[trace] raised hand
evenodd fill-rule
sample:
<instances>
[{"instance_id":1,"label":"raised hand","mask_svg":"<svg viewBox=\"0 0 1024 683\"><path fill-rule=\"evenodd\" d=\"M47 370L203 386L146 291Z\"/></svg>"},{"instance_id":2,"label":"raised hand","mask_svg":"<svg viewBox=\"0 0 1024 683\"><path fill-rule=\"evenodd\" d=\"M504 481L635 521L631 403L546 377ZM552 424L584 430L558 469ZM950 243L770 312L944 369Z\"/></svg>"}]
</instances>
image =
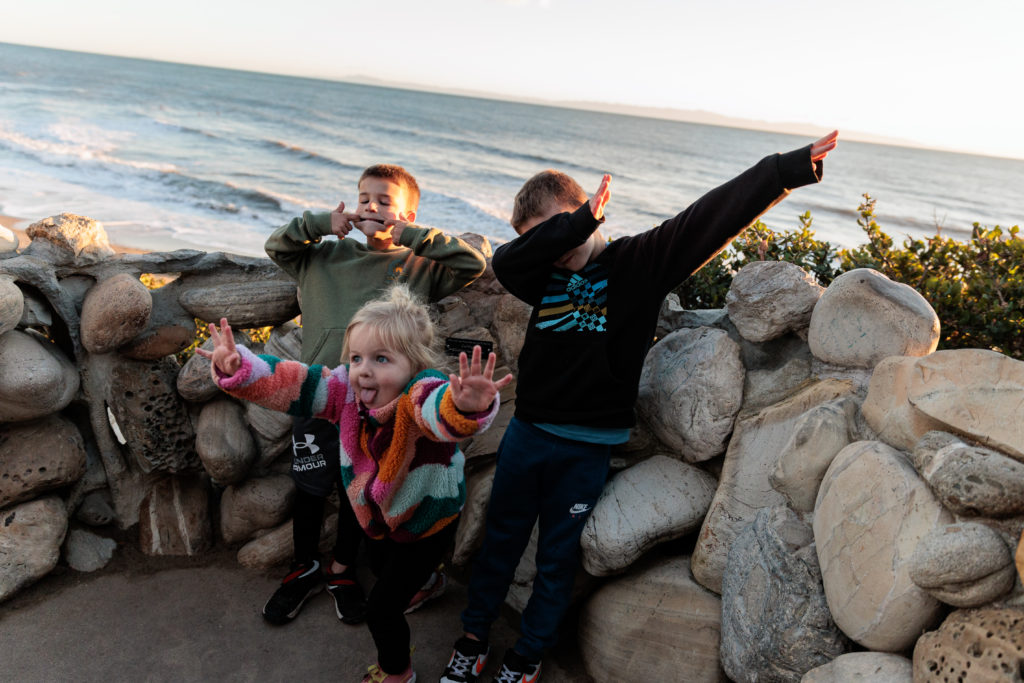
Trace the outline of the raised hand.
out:
<instances>
[{"instance_id":1,"label":"raised hand","mask_svg":"<svg viewBox=\"0 0 1024 683\"><path fill-rule=\"evenodd\" d=\"M196 348L196 353L212 361L211 371L216 381L217 377L215 369L225 376L233 376L241 366L241 357L237 350L231 329L226 318L222 318L220 333L212 322L209 326L210 337L214 342L214 348L212 352L200 348Z\"/></svg>"},{"instance_id":2,"label":"raised hand","mask_svg":"<svg viewBox=\"0 0 1024 683\"><path fill-rule=\"evenodd\" d=\"M831 150L835 148L837 144L838 130L835 130L813 143L811 147L811 158L812 162L817 162L823 160Z\"/></svg>"},{"instance_id":3,"label":"raised hand","mask_svg":"<svg viewBox=\"0 0 1024 683\"><path fill-rule=\"evenodd\" d=\"M344 202L340 202L337 208L330 213L331 225L332 233L340 239L348 235L352 229L356 228L355 221L361 220L357 213L348 213L344 212L345 206Z\"/></svg>"},{"instance_id":4,"label":"raised hand","mask_svg":"<svg viewBox=\"0 0 1024 683\"><path fill-rule=\"evenodd\" d=\"M609 186L611 179L610 174L604 174L598 189L590 200L590 206L592 214L596 220L600 220L603 216L604 208L609 200L610 196Z\"/></svg>"},{"instance_id":5,"label":"raised hand","mask_svg":"<svg viewBox=\"0 0 1024 683\"><path fill-rule=\"evenodd\" d=\"M472 360L468 360L466 352L459 353L459 375L449 375L450 389L454 403L460 412L470 414L486 411L491 405L497 392L513 380L511 373L497 381L492 380L497 355L490 353L485 366L481 365L482 350L478 344L473 349Z\"/></svg>"}]
</instances>

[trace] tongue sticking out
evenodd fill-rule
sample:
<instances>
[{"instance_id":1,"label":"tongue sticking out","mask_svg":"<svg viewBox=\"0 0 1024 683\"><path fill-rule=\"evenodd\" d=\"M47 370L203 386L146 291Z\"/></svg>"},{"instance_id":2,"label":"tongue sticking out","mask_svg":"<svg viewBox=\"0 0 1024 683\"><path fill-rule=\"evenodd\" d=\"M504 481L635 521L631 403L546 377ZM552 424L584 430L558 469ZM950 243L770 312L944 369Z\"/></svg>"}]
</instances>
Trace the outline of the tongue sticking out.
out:
<instances>
[{"instance_id":1,"label":"tongue sticking out","mask_svg":"<svg viewBox=\"0 0 1024 683\"><path fill-rule=\"evenodd\" d=\"M361 389L359 393L360 399L364 405L370 405L373 401L377 394L377 389Z\"/></svg>"}]
</instances>

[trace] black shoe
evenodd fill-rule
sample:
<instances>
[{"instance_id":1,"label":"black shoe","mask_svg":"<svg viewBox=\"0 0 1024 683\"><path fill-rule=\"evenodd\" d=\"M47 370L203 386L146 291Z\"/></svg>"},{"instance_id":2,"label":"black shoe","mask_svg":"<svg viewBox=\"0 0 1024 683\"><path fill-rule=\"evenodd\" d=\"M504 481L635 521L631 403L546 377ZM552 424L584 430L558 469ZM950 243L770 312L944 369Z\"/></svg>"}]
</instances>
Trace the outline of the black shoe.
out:
<instances>
[{"instance_id":1,"label":"black shoe","mask_svg":"<svg viewBox=\"0 0 1024 683\"><path fill-rule=\"evenodd\" d=\"M306 600L322 589L322 579L320 563L314 560L310 563L292 565L292 571L283 579L281 584L264 607L262 613L265 620L272 624L281 625L288 623L297 616Z\"/></svg>"},{"instance_id":2,"label":"black shoe","mask_svg":"<svg viewBox=\"0 0 1024 683\"><path fill-rule=\"evenodd\" d=\"M508 649L498 674L494 679L494 683L537 683L540 679L541 661L532 662L512 649Z\"/></svg>"},{"instance_id":3,"label":"black shoe","mask_svg":"<svg viewBox=\"0 0 1024 683\"><path fill-rule=\"evenodd\" d=\"M485 668L489 652L489 648L486 643L463 636L456 642L450 659L438 683L474 683Z\"/></svg>"},{"instance_id":4,"label":"black shoe","mask_svg":"<svg viewBox=\"0 0 1024 683\"><path fill-rule=\"evenodd\" d=\"M349 569L341 574L327 574L327 590L334 600L337 617L344 623L352 625L361 623L366 620L367 607L365 595L363 590L357 581L354 572Z\"/></svg>"}]
</instances>

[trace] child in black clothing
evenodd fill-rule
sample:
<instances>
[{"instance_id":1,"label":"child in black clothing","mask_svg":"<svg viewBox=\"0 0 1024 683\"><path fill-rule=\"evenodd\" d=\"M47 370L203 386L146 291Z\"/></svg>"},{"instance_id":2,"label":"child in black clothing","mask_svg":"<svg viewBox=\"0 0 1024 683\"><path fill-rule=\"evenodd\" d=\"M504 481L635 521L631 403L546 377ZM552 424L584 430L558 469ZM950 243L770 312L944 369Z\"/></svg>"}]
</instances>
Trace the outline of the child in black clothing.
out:
<instances>
[{"instance_id":1,"label":"child in black clothing","mask_svg":"<svg viewBox=\"0 0 1024 683\"><path fill-rule=\"evenodd\" d=\"M555 642L558 625L569 603L582 528L606 481L611 445L628 441L644 358L655 335L655 328L663 297L716 254L753 221L796 188L820 181L825 156L837 145L835 131L812 144L789 153L769 156L737 177L707 193L675 217L646 232L606 243L598 231L609 195L607 174L590 202L577 183L565 174L549 170L531 178L516 196L512 225L520 236L496 250L492 263L497 278L511 293L534 307L519 360L516 411L500 445L487 518L485 539L471 576L467 607L462 616L465 635L459 639L440 683L473 683L483 669L489 652L488 634L537 519L540 527L533 592L522 616L522 636L506 655L496 680L505 683L537 683L542 656Z\"/></svg>"}]
</instances>

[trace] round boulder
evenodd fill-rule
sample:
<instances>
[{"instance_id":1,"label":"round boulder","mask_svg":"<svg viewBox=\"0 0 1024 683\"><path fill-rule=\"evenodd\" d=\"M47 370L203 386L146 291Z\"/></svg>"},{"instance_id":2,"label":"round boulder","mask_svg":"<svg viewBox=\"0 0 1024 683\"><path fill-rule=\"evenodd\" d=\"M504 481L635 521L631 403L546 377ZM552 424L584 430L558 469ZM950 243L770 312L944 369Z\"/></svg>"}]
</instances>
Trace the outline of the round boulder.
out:
<instances>
[{"instance_id":1,"label":"round boulder","mask_svg":"<svg viewBox=\"0 0 1024 683\"><path fill-rule=\"evenodd\" d=\"M120 273L98 283L86 294L81 313L81 342L89 352L98 354L110 352L134 338L147 327L154 304L150 292L136 277L126 273Z\"/></svg>"},{"instance_id":2,"label":"round boulder","mask_svg":"<svg viewBox=\"0 0 1024 683\"><path fill-rule=\"evenodd\" d=\"M14 329L21 321L24 309L24 297L20 288L11 280L5 277L0 277L0 335Z\"/></svg>"},{"instance_id":3,"label":"round boulder","mask_svg":"<svg viewBox=\"0 0 1024 683\"><path fill-rule=\"evenodd\" d=\"M86 452L81 434L73 423L57 415L52 415L37 421L0 426L0 508L37 497L41 493L72 484L82 477L86 469Z\"/></svg>"},{"instance_id":4,"label":"round boulder","mask_svg":"<svg viewBox=\"0 0 1024 683\"><path fill-rule=\"evenodd\" d=\"M48 574L57 565L68 522L65 507L59 498L50 496L0 510L0 604L19 590Z\"/></svg>"},{"instance_id":5,"label":"round boulder","mask_svg":"<svg viewBox=\"0 0 1024 683\"><path fill-rule=\"evenodd\" d=\"M855 269L841 275L830 284L814 308L808 334L808 341L812 354L820 360L838 365L870 368L888 356L925 356L936 349L940 332L939 319L929 303L911 287L891 280L879 272L869 269Z\"/></svg>"},{"instance_id":6,"label":"round boulder","mask_svg":"<svg viewBox=\"0 0 1024 683\"><path fill-rule=\"evenodd\" d=\"M222 495L220 507L221 533L225 543L232 544L247 541L255 536L258 531L271 529L280 525L289 517L296 490L291 477L287 475L274 475L266 477L248 480L240 485L227 487Z\"/></svg>"},{"instance_id":7,"label":"round boulder","mask_svg":"<svg viewBox=\"0 0 1024 683\"><path fill-rule=\"evenodd\" d=\"M758 261L746 265L737 272L733 279L726 297L728 316L743 338L753 342L763 342L780 336L791 331L803 329L809 325L815 305L825 290L815 280L814 276L794 264L782 261Z\"/></svg>"},{"instance_id":8,"label":"round boulder","mask_svg":"<svg viewBox=\"0 0 1024 683\"><path fill-rule=\"evenodd\" d=\"M935 529L919 542L911 558L909 573L914 583L941 601L957 607L979 607L1000 598L1012 589L1016 580L1016 571L1010 550L996 531L981 523L964 522Z\"/></svg>"},{"instance_id":9,"label":"round boulder","mask_svg":"<svg viewBox=\"0 0 1024 683\"><path fill-rule=\"evenodd\" d=\"M200 413L196 430L195 447L203 466L215 482L221 484L229 484L236 483L245 477L257 456L257 447L245 419L245 409L235 401L225 398L212 401L204 405Z\"/></svg>"},{"instance_id":10,"label":"round boulder","mask_svg":"<svg viewBox=\"0 0 1024 683\"><path fill-rule=\"evenodd\" d=\"M79 389L80 378L77 368L55 346L40 336L18 330L13 330L0 336L0 388L0 423L25 421L34 419L57 412L67 406Z\"/></svg>"}]
</instances>

